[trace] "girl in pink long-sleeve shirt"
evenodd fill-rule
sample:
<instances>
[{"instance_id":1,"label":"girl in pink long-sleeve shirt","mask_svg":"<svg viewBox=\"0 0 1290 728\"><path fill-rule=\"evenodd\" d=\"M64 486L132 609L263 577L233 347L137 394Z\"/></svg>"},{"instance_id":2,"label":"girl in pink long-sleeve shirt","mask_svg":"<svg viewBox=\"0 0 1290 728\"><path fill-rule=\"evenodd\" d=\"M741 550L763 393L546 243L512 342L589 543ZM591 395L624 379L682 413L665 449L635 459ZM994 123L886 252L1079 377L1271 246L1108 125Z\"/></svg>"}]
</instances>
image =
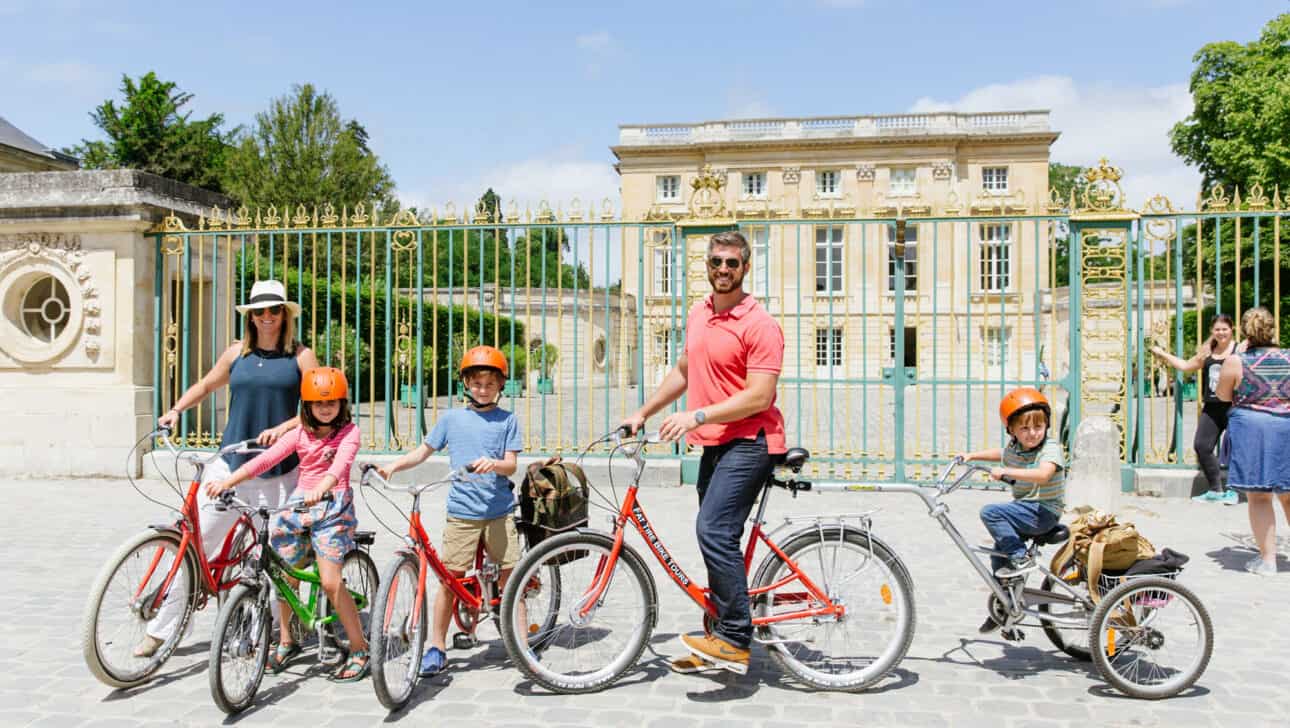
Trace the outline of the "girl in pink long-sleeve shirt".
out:
<instances>
[{"instance_id":1,"label":"girl in pink long-sleeve shirt","mask_svg":"<svg viewBox=\"0 0 1290 728\"><path fill-rule=\"evenodd\" d=\"M228 480L208 485L208 494L213 497L247 479L260 475L290 455L299 456L299 482L290 498L309 507L304 513L288 510L275 513L270 526L270 544L295 569L304 566L316 554L322 587L337 610L352 649L348 662L332 677L338 682L360 681L368 672L368 647L355 604L342 579L343 559L355 546L356 517L349 482L349 474L360 445L360 432L351 419L345 375L338 369L323 366L303 373L301 388L301 426L282 435L273 446L235 471ZM301 649L290 632L291 614L287 603L278 601L281 628L279 645L269 661L274 673L280 672Z\"/></svg>"}]
</instances>

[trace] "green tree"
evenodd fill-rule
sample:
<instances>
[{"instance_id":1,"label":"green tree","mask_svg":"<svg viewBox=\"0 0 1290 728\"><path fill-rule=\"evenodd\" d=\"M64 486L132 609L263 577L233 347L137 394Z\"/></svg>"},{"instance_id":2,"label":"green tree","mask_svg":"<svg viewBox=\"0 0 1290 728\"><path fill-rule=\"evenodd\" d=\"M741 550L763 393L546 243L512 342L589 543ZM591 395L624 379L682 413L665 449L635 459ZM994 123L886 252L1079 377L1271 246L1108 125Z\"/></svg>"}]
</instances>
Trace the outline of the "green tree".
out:
<instances>
[{"instance_id":1,"label":"green tree","mask_svg":"<svg viewBox=\"0 0 1290 728\"><path fill-rule=\"evenodd\" d=\"M94 123L106 136L106 140L87 140L64 151L80 158L82 167L89 169L131 168L137 169L215 191L224 191L223 176L230 142L237 130L221 131L224 119L220 113L195 121L184 108L193 98L192 94L181 91L175 83L161 80L151 71L136 79L123 75L120 89L123 97L120 106L110 98L89 114Z\"/></svg>"},{"instance_id":2,"label":"green tree","mask_svg":"<svg viewBox=\"0 0 1290 728\"><path fill-rule=\"evenodd\" d=\"M1084 167L1053 162L1049 166L1049 180L1050 200L1059 201L1062 214L1069 215L1074 211L1070 209L1070 201L1073 190L1078 191L1079 181L1084 172ZM1070 269L1069 226L1064 222L1058 224L1055 237L1056 278L1052 285L1059 287L1068 285Z\"/></svg>"},{"instance_id":3,"label":"green tree","mask_svg":"<svg viewBox=\"0 0 1290 728\"><path fill-rule=\"evenodd\" d=\"M343 119L336 101L329 93L319 91L311 84L293 86L289 94L272 100L269 110L257 114L252 128L241 135L228 160L226 189L243 204L266 207L303 204L310 209L330 203L340 212L343 205L352 210L358 202L366 205L370 215L373 206L387 218L396 207L393 195L395 185L387 169L368 146L368 133L358 121Z\"/></svg>"},{"instance_id":4,"label":"green tree","mask_svg":"<svg viewBox=\"0 0 1290 728\"><path fill-rule=\"evenodd\" d=\"M1270 191L1275 185L1290 191L1290 101L1290 14L1281 14L1265 25L1259 39L1248 44L1226 41L1207 44L1193 57L1196 65L1191 76L1190 89L1193 100L1193 113L1171 129L1170 138L1174 152L1200 169L1207 187L1217 182L1226 185L1229 192L1238 184L1243 190L1258 182Z\"/></svg>"}]
</instances>

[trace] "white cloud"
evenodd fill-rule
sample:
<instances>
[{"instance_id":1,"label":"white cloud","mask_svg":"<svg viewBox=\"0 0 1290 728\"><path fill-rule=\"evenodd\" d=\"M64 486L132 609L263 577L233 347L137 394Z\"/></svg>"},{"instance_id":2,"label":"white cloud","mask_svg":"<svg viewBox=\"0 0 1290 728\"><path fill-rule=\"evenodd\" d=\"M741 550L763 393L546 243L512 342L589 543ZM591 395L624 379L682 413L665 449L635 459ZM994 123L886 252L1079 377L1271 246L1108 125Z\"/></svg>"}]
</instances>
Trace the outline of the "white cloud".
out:
<instances>
[{"instance_id":1,"label":"white cloud","mask_svg":"<svg viewBox=\"0 0 1290 728\"><path fill-rule=\"evenodd\" d=\"M736 86L728 91L726 97L726 110L723 118L736 119L747 119L766 118L775 116L775 110L762 94L742 86Z\"/></svg>"},{"instance_id":2,"label":"white cloud","mask_svg":"<svg viewBox=\"0 0 1290 728\"><path fill-rule=\"evenodd\" d=\"M1090 166L1103 157L1124 171L1122 183L1130 207L1141 207L1150 196L1163 193L1176 207L1194 208L1201 176L1170 151L1168 130L1192 111L1192 102L1185 83L1154 87L1136 87L1107 82L1079 83L1066 76L1040 76L979 87L952 101L923 97L914 103L910 111L923 112L942 110L973 111L1049 109L1051 126L1062 134L1052 148L1052 161Z\"/></svg>"},{"instance_id":3,"label":"white cloud","mask_svg":"<svg viewBox=\"0 0 1290 728\"><path fill-rule=\"evenodd\" d=\"M606 31L600 31L592 33L581 34L576 37L575 42L576 46L581 49L593 52L602 52L611 48L613 41L611 35Z\"/></svg>"},{"instance_id":4,"label":"white cloud","mask_svg":"<svg viewBox=\"0 0 1290 728\"><path fill-rule=\"evenodd\" d=\"M464 181L433 185L428 193L414 192L400 196L405 203L443 211L447 201L452 201L459 216L466 209L470 209L482 193L490 186L502 199L505 210L513 200L522 216L527 207L535 213L543 199L555 210L560 205L566 213L574 197L580 199L584 212L592 207L599 211L603 198L609 198L617 215L619 203L619 176L610 164L580 159L573 153L549 158L533 158L500 165Z\"/></svg>"}]
</instances>

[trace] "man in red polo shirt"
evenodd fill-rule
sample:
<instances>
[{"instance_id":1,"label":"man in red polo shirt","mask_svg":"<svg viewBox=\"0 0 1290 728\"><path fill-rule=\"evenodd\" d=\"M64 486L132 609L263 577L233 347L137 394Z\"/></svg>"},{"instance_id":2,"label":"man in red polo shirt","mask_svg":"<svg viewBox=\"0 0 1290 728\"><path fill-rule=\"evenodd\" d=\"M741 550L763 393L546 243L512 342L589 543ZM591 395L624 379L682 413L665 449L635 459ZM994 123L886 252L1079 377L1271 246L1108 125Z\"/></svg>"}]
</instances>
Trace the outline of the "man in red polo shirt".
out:
<instances>
[{"instance_id":1,"label":"man in red polo shirt","mask_svg":"<svg viewBox=\"0 0 1290 728\"><path fill-rule=\"evenodd\" d=\"M703 447L697 486L699 501L696 531L719 621L711 634L681 637L691 655L672 662L673 670L687 673L718 667L745 675L748 669L752 627L741 543L744 527L754 502L772 467L771 457L786 451L784 417L774 405L784 349L782 328L754 298L742 290L742 280L750 269L751 247L739 232L718 233L710 238L706 264L713 292L689 311L684 351L654 394L624 424L635 433L649 417L686 393L690 409L667 416L659 429L663 438L676 441L685 435L689 444Z\"/></svg>"}]
</instances>

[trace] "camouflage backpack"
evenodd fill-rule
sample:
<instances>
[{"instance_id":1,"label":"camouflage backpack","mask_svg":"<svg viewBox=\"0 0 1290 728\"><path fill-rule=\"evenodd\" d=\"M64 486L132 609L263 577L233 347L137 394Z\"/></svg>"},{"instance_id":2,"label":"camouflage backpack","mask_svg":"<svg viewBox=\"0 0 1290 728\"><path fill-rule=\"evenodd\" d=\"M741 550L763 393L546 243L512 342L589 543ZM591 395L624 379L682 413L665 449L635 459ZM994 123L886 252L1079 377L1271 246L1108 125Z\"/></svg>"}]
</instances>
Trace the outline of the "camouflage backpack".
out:
<instances>
[{"instance_id":1,"label":"camouflage backpack","mask_svg":"<svg viewBox=\"0 0 1290 728\"><path fill-rule=\"evenodd\" d=\"M544 539L586 524L588 520L588 500L589 490L584 472L579 465L557 461L537 461L527 467L520 493L521 526L528 537L528 546L531 548Z\"/></svg>"}]
</instances>

